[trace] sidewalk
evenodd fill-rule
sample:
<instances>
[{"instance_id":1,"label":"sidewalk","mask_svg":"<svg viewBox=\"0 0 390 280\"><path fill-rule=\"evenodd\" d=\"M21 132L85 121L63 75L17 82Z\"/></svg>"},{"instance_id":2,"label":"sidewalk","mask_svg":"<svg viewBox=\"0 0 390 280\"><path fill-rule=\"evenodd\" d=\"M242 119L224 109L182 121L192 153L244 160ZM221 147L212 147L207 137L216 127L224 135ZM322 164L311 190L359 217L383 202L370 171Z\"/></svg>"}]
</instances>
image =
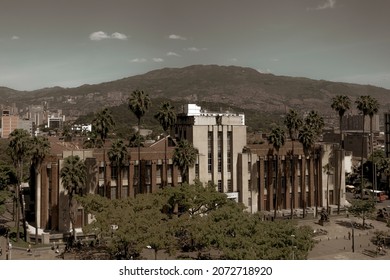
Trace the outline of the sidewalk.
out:
<instances>
[{"instance_id":1,"label":"sidewalk","mask_svg":"<svg viewBox=\"0 0 390 280\"><path fill-rule=\"evenodd\" d=\"M329 233L313 238L319 242L314 246L313 250L309 252L308 259L315 260L361 260L390 259L390 252L383 256L372 257L362 253L366 250L375 251L376 247L371 240L375 235L374 232L378 230L388 232L390 232L390 228L386 227L385 223L374 220L366 220L367 224L372 224L375 228L366 230L358 229L354 229L355 238L354 239L354 252L352 252L352 236L349 240L349 234L352 230L350 223L351 222L363 223L360 219L354 218L348 218L340 216L331 216L329 224L324 226L319 225L317 220L303 220L299 221L299 225L308 225L314 229L324 229ZM390 251L386 247L385 250Z\"/></svg>"}]
</instances>

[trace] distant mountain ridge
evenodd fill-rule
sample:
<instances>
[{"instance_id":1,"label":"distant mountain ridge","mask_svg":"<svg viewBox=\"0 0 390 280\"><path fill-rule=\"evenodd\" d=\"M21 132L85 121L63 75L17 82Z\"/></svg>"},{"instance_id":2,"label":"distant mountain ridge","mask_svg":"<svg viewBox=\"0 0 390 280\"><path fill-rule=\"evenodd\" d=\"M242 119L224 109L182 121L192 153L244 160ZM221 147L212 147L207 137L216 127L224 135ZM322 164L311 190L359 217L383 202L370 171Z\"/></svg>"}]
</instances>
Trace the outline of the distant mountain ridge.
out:
<instances>
[{"instance_id":1,"label":"distant mountain ridge","mask_svg":"<svg viewBox=\"0 0 390 280\"><path fill-rule=\"evenodd\" d=\"M338 94L349 95L353 101L359 95L370 95L378 99L382 110L386 109L390 103L390 90L374 86L335 82L296 77L279 76L261 73L251 68L235 66L201 65L193 65L188 67L178 68L165 68L151 71L143 74L108 82L71 88L54 87L31 91L19 91L0 86L0 104L8 106L14 103L20 108L33 104L39 104L43 101L49 101L50 108L63 110L64 114L75 116L98 110L103 107L122 105L133 90L140 89L148 93L151 99L160 98L191 103L204 102L209 102L235 106L243 109L258 110L265 112L283 112L288 108L292 107L302 111L314 109L324 114L330 114L334 113L330 107L331 98Z\"/></svg>"}]
</instances>

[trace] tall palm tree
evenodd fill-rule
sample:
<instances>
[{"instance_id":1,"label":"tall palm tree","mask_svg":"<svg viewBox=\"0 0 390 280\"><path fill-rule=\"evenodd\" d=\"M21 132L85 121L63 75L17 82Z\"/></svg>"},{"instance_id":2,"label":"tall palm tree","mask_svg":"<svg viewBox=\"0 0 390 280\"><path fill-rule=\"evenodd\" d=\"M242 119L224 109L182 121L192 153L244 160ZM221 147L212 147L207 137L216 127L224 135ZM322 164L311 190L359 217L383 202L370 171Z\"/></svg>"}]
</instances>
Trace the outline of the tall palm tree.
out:
<instances>
[{"instance_id":1,"label":"tall palm tree","mask_svg":"<svg viewBox=\"0 0 390 280\"><path fill-rule=\"evenodd\" d=\"M158 120L164 131L165 135L165 182L162 187L166 186L168 170L167 158L168 130L175 124L176 120L176 114L173 106L171 106L170 102L164 102L161 106L159 111L156 113L154 117Z\"/></svg>"},{"instance_id":2,"label":"tall palm tree","mask_svg":"<svg viewBox=\"0 0 390 280\"><path fill-rule=\"evenodd\" d=\"M112 143L111 149L108 151L108 155L109 159L110 160L112 165L116 166L117 170L117 178L116 176L117 181L116 186L117 184L117 190L119 198L122 198L122 190L121 192L122 184L122 168L127 158L128 153L125 145L123 141L121 140L116 140L116 141Z\"/></svg>"},{"instance_id":3,"label":"tall palm tree","mask_svg":"<svg viewBox=\"0 0 390 280\"><path fill-rule=\"evenodd\" d=\"M285 126L287 127L288 133L292 143L292 149L293 165L295 165L291 168L292 172L292 179L291 186L292 184L291 197L291 220L293 217L294 200L295 182L295 177L296 171L295 158L294 145L295 141L297 138L299 130L302 127L303 123L302 117L293 109L290 109L285 118L284 121Z\"/></svg>"},{"instance_id":4,"label":"tall palm tree","mask_svg":"<svg viewBox=\"0 0 390 280\"><path fill-rule=\"evenodd\" d=\"M344 150L344 137L342 127L342 119L346 112L350 109L351 101L349 97L345 95L338 95L334 97L333 96L332 101L331 108L337 112L339 116L339 120L340 140L340 148Z\"/></svg>"},{"instance_id":5,"label":"tall palm tree","mask_svg":"<svg viewBox=\"0 0 390 280\"><path fill-rule=\"evenodd\" d=\"M306 126L307 126L309 130L312 130L313 136L313 140L312 147L311 147L306 151L309 151L309 155L310 155L310 151L312 151L314 147L315 142L319 140L322 133L323 127L324 129L325 123L323 117L316 111L312 110L306 117L304 121L305 125ZM318 199L318 195L319 193L317 188L316 193L315 203L316 205L316 214L317 216ZM304 145L305 147L305 143L301 143ZM308 143L310 142L309 140ZM317 186L318 188L318 183Z\"/></svg>"},{"instance_id":6,"label":"tall palm tree","mask_svg":"<svg viewBox=\"0 0 390 280\"><path fill-rule=\"evenodd\" d=\"M364 179L363 181L364 175L364 170L363 166L364 156L364 144L365 124L365 118L370 112L370 96L366 95L365 95L358 97L355 103L357 105L357 109L361 112L362 116L362 140L361 161L361 176L360 185L361 197L363 197Z\"/></svg>"},{"instance_id":7,"label":"tall palm tree","mask_svg":"<svg viewBox=\"0 0 390 280\"><path fill-rule=\"evenodd\" d=\"M268 143L272 145L274 150L276 150L277 156L276 166L275 185L274 187L275 191L275 196L274 215L274 219L276 219L277 211L277 210L279 206L279 196L278 194L280 190L279 186L279 182L278 178L279 174L279 151L282 146L284 146L285 142L285 131L280 127L278 126L273 128L267 138Z\"/></svg>"},{"instance_id":8,"label":"tall palm tree","mask_svg":"<svg viewBox=\"0 0 390 280\"><path fill-rule=\"evenodd\" d=\"M319 136L320 136L325 125L323 117L316 111L313 110L309 112L304 121L305 125L312 130L315 136L315 140L318 140Z\"/></svg>"},{"instance_id":9,"label":"tall palm tree","mask_svg":"<svg viewBox=\"0 0 390 280\"><path fill-rule=\"evenodd\" d=\"M76 218L74 209L74 194L83 194L83 188L85 187L87 172L86 166L83 160L81 160L79 156L73 156L73 155L66 158L65 159L63 166L60 171L60 176L62 184L67 191L68 196L69 218L72 228L73 236L73 240L76 240L76 235L75 226Z\"/></svg>"},{"instance_id":10,"label":"tall palm tree","mask_svg":"<svg viewBox=\"0 0 390 280\"><path fill-rule=\"evenodd\" d=\"M100 139L104 145L106 139L107 139L110 128L111 130L115 125L115 123L111 113L108 108L106 108L96 114L94 119L92 122L92 126L94 131L99 135Z\"/></svg>"},{"instance_id":11,"label":"tall palm tree","mask_svg":"<svg viewBox=\"0 0 390 280\"><path fill-rule=\"evenodd\" d=\"M181 140L180 140L175 148L173 156L173 162L179 169L181 173L182 177L182 182L188 182L188 169L194 166L196 162L198 151L197 149L193 147L192 143L191 143L184 139L183 139Z\"/></svg>"},{"instance_id":12,"label":"tall palm tree","mask_svg":"<svg viewBox=\"0 0 390 280\"><path fill-rule=\"evenodd\" d=\"M16 195L16 213L17 241L19 240L20 232L19 233L20 215L20 211L19 207L23 207L23 204L20 205L20 186L23 181L23 171L24 163L23 165L24 160L28 157L30 151L30 147L31 141L30 134L26 130L22 129L15 129L9 136L9 141L8 150L14 163L15 168L19 169L18 180L18 184L17 182L15 197ZM25 221L23 221L24 237L25 241L27 237L26 234L26 230ZM23 209L22 210L22 214L24 214Z\"/></svg>"},{"instance_id":13,"label":"tall palm tree","mask_svg":"<svg viewBox=\"0 0 390 280\"><path fill-rule=\"evenodd\" d=\"M305 156L305 159L309 156L312 149L316 140L316 132L314 128L306 122L306 123L300 130L298 135L298 139L301 144L302 144ZM304 185L302 188L301 186L301 190L303 201L303 215L305 218L306 198L306 188ZM301 174L305 174L305 171L301 171Z\"/></svg>"},{"instance_id":14,"label":"tall palm tree","mask_svg":"<svg viewBox=\"0 0 390 280\"><path fill-rule=\"evenodd\" d=\"M150 98L149 98L148 94L143 91L139 90L134 90L128 100L128 106L130 110L136 117L137 118L138 134L140 134L140 126L142 117L143 117L148 110L151 104ZM138 183L139 193L143 192L142 191L141 169L140 154L140 143L138 143Z\"/></svg>"},{"instance_id":15,"label":"tall palm tree","mask_svg":"<svg viewBox=\"0 0 390 280\"><path fill-rule=\"evenodd\" d=\"M374 98L370 96L369 105L369 110L368 114L370 119L370 140L371 154L372 156L374 151L373 142L373 117L378 113L379 109L379 102ZM373 190L377 189L376 188L376 165L373 165L374 168L372 168L372 178Z\"/></svg>"},{"instance_id":16,"label":"tall palm tree","mask_svg":"<svg viewBox=\"0 0 390 280\"><path fill-rule=\"evenodd\" d=\"M339 120L340 140L340 147L341 151L344 150L344 136L342 126L342 121L344 114L345 116L346 111L350 109L351 101L349 97L345 95L336 95L332 100L331 108L337 112L339 116ZM341 197L341 184L343 169L341 162L340 163L339 177L338 198L338 214L340 213Z\"/></svg>"},{"instance_id":17,"label":"tall palm tree","mask_svg":"<svg viewBox=\"0 0 390 280\"><path fill-rule=\"evenodd\" d=\"M38 229L40 226L40 210L41 202L40 204L41 192L41 167L45 157L49 154L50 150L50 144L47 138L39 136L37 137L33 137L32 141L31 150L31 160L32 166L34 170L35 180L35 220L36 224L35 237L35 243L38 244Z\"/></svg>"}]
</instances>

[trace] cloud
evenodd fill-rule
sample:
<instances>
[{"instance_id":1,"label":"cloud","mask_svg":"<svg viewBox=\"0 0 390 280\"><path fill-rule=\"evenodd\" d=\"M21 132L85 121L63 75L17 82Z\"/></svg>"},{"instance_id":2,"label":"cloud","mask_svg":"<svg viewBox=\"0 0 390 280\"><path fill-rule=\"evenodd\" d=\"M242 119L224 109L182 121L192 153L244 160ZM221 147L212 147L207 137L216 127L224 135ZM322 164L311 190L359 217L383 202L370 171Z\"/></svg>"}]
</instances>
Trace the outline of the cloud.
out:
<instances>
[{"instance_id":1,"label":"cloud","mask_svg":"<svg viewBox=\"0 0 390 280\"><path fill-rule=\"evenodd\" d=\"M183 50L185 50L193 52L198 52L207 50L207 48L200 48L194 47L190 47L185 49Z\"/></svg>"},{"instance_id":2,"label":"cloud","mask_svg":"<svg viewBox=\"0 0 390 280\"><path fill-rule=\"evenodd\" d=\"M108 34L102 31L97 31L99 32L94 32L89 35L90 40L96 41L100 41L101 40L111 38L107 35Z\"/></svg>"},{"instance_id":3,"label":"cloud","mask_svg":"<svg viewBox=\"0 0 390 280\"><path fill-rule=\"evenodd\" d=\"M165 55L168 56L174 56L179 57L182 56L174 52L169 52Z\"/></svg>"},{"instance_id":4,"label":"cloud","mask_svg":"<svg viewBox=\"0 0 390 280\"><path fill-rule=\"evenodd\" d=\"M147 61L145 58L136 58L134 59L133 59L129 62L138 63L143 63Z\"/></svg>"},{"instance_id":5,"label":"cloud","mask_svg":"<svg viewBox=\"0 0 390 280\"><path fill-rule=\"evenodd\" d=\"M171 39L176 40L187 40L187 38L179 35L172 34L167 38Z\"/></svg>"},{"instance_id":6,"label":"cloud","mask_svg":"<svg viewBox=\"0 0 390 280\"><path fill-rule=\"evenodd\" d=\"M326 0L326 2L317 6L316 8L308 8L308 10L318 10L331 9L335 7L336 1L337 0Z\"/></svg>"},{"instance_id":7,"label":"cloud","mask_svg":"<svg viewBox=\"0 0 390 280\"><path fill-rule=\"evenodd\" d=\"M162 62L165 60L161 58L153 58L153 61L156 62Z\"/></svg>"},{"instance_id":8,"label":"cloud","mask_svg":"<svg viewBox=\"0 0 390 280\"><path fill-rule=\"evenodd\" d=\"M115 32L110 35L109 36L106 32L100 31L96 32L94 32L89 35L90 40L95 41L99 41L105 39L112 39L127 40L127 36L126 35L121 33Z\"/></svg>"},{"instance_id":9,"label":"cloud","mask_svg":"<svg viewBox=\"0 0 390 280\"><path fill-rule=\"evenodd\" d=\"M116 32L112 34L111 37L112 39L127 40L127 36L126 35L121 33Z\"/></svg>"},{"instance_id":10,"label":"cloud","mask_svg":"<svg viewBox=\"0 0 390 280\"><path fill-rule=\"evenodd\" d=\"M20 37L15 35L13 36L12 36L11 40L16 40L20 39Z\"/></svg>"}]
</instances>

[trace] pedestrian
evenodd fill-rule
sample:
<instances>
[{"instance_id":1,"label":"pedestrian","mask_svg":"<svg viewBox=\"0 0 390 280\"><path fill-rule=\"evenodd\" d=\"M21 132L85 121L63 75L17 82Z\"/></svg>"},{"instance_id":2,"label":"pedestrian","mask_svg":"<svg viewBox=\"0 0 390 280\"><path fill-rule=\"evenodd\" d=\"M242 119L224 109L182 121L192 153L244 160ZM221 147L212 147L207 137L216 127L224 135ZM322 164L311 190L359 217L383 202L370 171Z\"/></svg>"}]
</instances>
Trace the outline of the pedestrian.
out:
<instances>
[{"instance_id":1,"label":"pedestrian","mask_svg":"<svg viewBox=\"0 0 390 280\"><path fill-rule=\"evenodd\" d=\"M31 251L31 244L29 244L28 247L27 252L30 253Z\"/></svg>"}]
</instances>

